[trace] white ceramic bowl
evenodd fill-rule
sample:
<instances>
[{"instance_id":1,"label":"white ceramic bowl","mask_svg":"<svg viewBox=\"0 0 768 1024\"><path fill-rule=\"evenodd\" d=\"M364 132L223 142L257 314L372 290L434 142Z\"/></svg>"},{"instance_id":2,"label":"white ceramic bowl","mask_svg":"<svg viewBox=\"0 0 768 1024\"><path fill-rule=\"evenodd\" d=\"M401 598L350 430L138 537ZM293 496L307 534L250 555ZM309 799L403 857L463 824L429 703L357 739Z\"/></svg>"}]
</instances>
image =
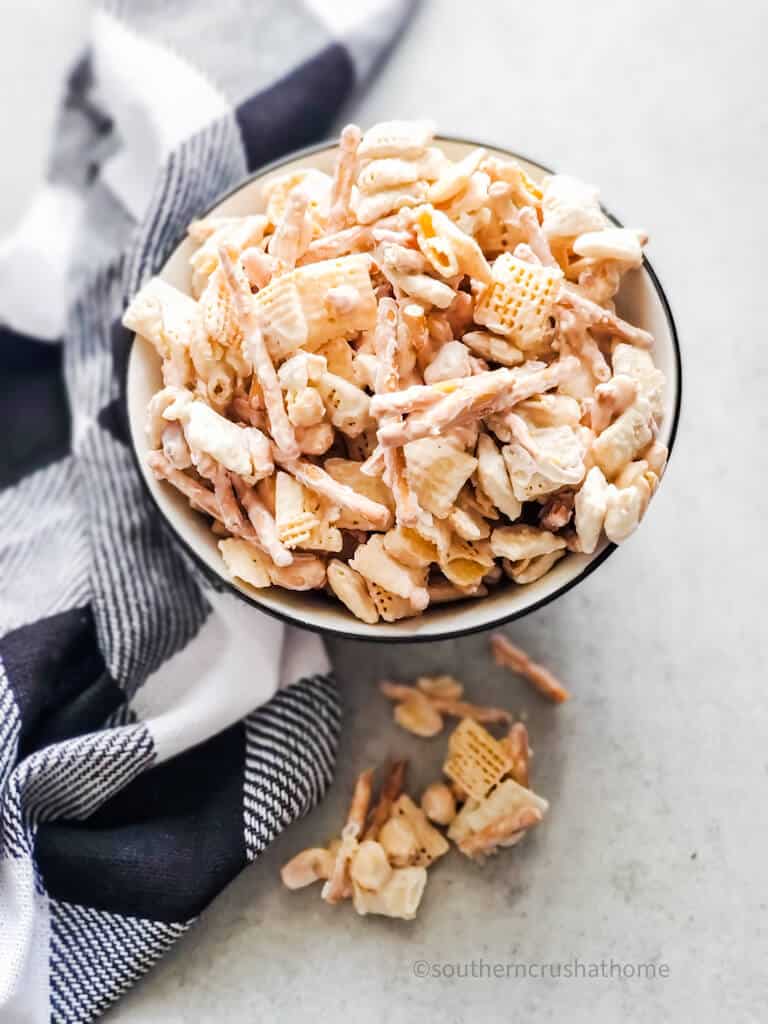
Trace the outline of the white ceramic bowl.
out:
<instances>
[{"instance_id":1,"label":"white ceramic bowl","mask_svg":"<svg viewBox=\"0 0 768 1024\"><path fill-rule=\"evenodd\" d=\"M518 618L563 594L603 563L616 547L606 541L591 555L568 554L540 581L524 586L502 583L485 598L437 606L417 617L392 623L366 624L355 619L342 604L322 593L298 593L275 588L260 591L229 579L217 546L217 540L201 515L191 510L185 499L172 486L157 481L146 466L147 445L145 432L146 408L151 397L162 385L159 359L149 342L137 335L132 348L127 370L126 397L130 431L143 479L158 510L173 533L217 586L229 588L256 608L298 625L325 633L365 639L398 641L442 639L483 629ZM680 351L672 315L660 283L647 260L643 268L626 274L616 305L623 317L651 332L656 340L654 359L667 378L665 413L658 439L672 449L679 414L681 387ZM337 146L328 143L306 149L261 169L205 212L226 215L242 215L263 210L260 187L266 176L307 165L331 172ZM175 249L160 274L166 281L187 292L190 288L189 258L194 248L186 237ZM440 136L438 140L450 158L459 159L481 142ZM550 170L514 153L486 146L490 153L515 157L536 181ZM647 514L653 515L653 501Z\"/></svg>"}]
</instances>

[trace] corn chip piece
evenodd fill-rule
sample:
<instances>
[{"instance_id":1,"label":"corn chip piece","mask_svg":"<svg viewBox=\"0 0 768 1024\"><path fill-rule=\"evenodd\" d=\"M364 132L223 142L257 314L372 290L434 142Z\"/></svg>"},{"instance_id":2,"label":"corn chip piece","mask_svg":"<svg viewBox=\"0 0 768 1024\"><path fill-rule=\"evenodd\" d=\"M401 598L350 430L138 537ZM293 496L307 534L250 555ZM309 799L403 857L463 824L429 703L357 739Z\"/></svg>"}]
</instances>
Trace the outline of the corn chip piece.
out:
<instances>
[{"instance_id":1,"label":"corn chip piece","mask_svg":"<svg viewBox=\"0 0 768 1024\"><path fill-rule=\"evenodd\" d=\"M369 275L370 257L366 254L351 255L301 266L274 279L253 297L254 306L262 321L264 334L274 357L283 359L300 347L313 351L335 338L353 336L359 331L371 329L375 325L377 306ZM359 301L346 313L330 309L326 299L328 292L343 285L358 292Z\"/></svg>"},{"instance_id":2,"label":"corn chip piece","mask_svg":"<svg viewBox=\"0 0 768 1024\"><path fill-rule=\"evenodd\" d=\"M419 613L409 601L394 594L372 581L366 579L366 585L370 595L379 614L384 621L391 623L401 619L411 617Z\"/></svg>"},{"instance_id":3,"label":"corn chip piece","mask_svg":"<svg viewBox=\"0 0 768 1024\"><path fill-rule=\"evenodd\" d=\"M511 562L505 559L502 564L506 575L519 585L529 584L541 578L548 573L555 563L565 556L566 551L562 549L556 551L515 562Z\"/></svg>"},{"instance_id":4,"label":"corn chip piece","mask_svg":"<svg viewBox=\"0 0 768 1024\"><path fill-rule=\"evenodd\" d=\"M258 589L268 588L271 584L268 567L269 559L261 550L254 545L241 539L229 538L218 542L218 547L230 575Z\"/></svg>"},{"instance_id":5,"label":"corn chip piece","mask_svg":"<svg viewBox=\"0 0 768 1024\"><path fill-rule=\"evenodd\" d=\"M384 588L391 593L408 601L418 610L422 610L428 605L428 595L425 588L426 572L407 567L396 561L385 551L382 535L374 534L365 544L358 547L350 565L368 580Z\"/></svg>"},{"instance_id":6,"label":"corn chip piece","mask_svg":"<svg viewBox=\"0 0 768 1024\"><path fill-rule=\"evenodd\" d=\"M494 564L494 559L487 541L482 541L473 544L455 536L447 553L440 561L440 568L447 579L456 585L462 587L472 587L480 584L488 571Z\"/></svg>"},{"instance_id":7,"label":"corn chip piece","mask_svg":"<svg viewBox=\"0 0 768 1024\"><path fill-rule=\"evenodd\" d=\"M490 535L491 527L474 505L472 500L465 498L466 490L460 494L456 505L448 517L448 521L457 536L465 541L473 543L485 539Z\"/></svg>"},{"instance_id":8,"label":"corn chip piece","mask_svg":"<svg viewBox=\"0 0 768 1024\"><path fill-rule=\"evenodd\" d=\"M423 537L414 529L400 525L389 531L383 536L383 544L386 551L395 559L404 565L417 569L422 569L437 561L439 556L435 544Z\"/></svg>"},{"instance_id":9,"label":"corn chip piece","mask_svg":"<svg viewBox=\"0 0 768 1024\"><path fill-rule=\"evenodd\" d=\"M477 450L478 466L477 471L478 479L483 491L500 511L511 520L518 519L522 510L522 504L514 493L503 457L492 438L486 434L481 434L478 439Z\"/></svg>"},{"instance_id":10,"label":"corn chip piece","mask_svg":"<svg viewBox=\"0 0 768 1024\"><path fill-rule=\"evenodd\" d=\"M665 376L654 364L650 353L633 345L621 342L613 348L612 362L614 375L625 375L637 382L640 395L648 401L655 421L660 424L664 410L664 396Z\"/></svg>"},{"instance_id":11,"label":"corn chip piece","mask_svg":"<svg viewBox=\"0 0 768 1024\"><path fill-rule=\"evenodd\" d=\"M391 492L380 478L368 476L361 471L361 463L355 461L337 458L326 459L324 466L325 471L337 481L394 512L394 504ZM377 527L354 510L342 508L339 517L334 521L340 529L365 530L373 530Z\"/></svg>"},{"instance_id":12,"label":"corn chip piece","mask_svg":"<svg viewBox=\"0 0 768 1024\"><path fill-rule=\"evenodd\" d=\"M580 256L595 260L615 260L629 267L639 267L642 263L642 245L647 236L642 231L624 228L605 228L604 230L584 233L575 239L572 246L574 253Z\"/></svg>"},{"instance_id":13,"label":"corn chip piece","mask_svg":"<svg viewBox=\"0 0 768 1024\"><path fill-rule=\"evenodd\" d=\"M448 747L448 757L443 766L444 773L475 799L482 800L486 795L502 778L508 772L508 760L502 747L489 732L471 718L464 718L450 736Z\"/></svg>"},{"instance_id":14,"label":"corn chip piece","mask_svg":"<svg viewBox=\"0 0 768 1024\"><path fill-rule=\"evenodd\" d=\"M584 457L586 444L579 431L567 426L536 428L525 432L525 441L530 444L517 443L520 439L516 433L513 439L516 443L504 446L502 453L515 496L521 501L527 501L553 492L564 486L574 486L580 483L585 473ZM518 418L514 422L521 425Z\"/></svg>"},{"instance_id":15,"label":"corn chip piece","mask_svg":"<svg viewBox=\"0 0 768 1024\"><path fill-rule=\"evenodd\" d=\"M179 346L188 348L190 336L194 333L194 326L200 322L200 310L193 299L158 277L149 280L134 297L123 315L122 322L125 327L146 338L155 348L162 358L167 359L171 357L173 347Z\"/></svg>"},{"instance_id":16,"label":"corn chip piece","mask_svg":"<svg viewBox=\"0 0 768 1024\"><path fill-rule=\"evenodd\" d=\"M462 342L477 355L483 358L497 363L503 366L514 366L523 363L525 359L523 352L507 341L488 331L472 331L465 333L462 337Z\"/></svg>"},{"instance_id":17,"label":"corn chip piece","mask_svg":"<svg viewBox=\"0 0 768 1024\"><path fill-rule=\"evenodd\" d=\"M357 913L361 915L374 914L406 920L411 920L415 918L427 881L427 870L422 867L411 866L400 868L394 868L388 881L376 892L364 889L353 881L353 904Z\"/></svg>"},{"instance_id":18,"label":"corn chip piece","mask_svg":"<svg viewBox=\"0 0 768 1024\"><path fill-rule=\"evenodd\" d=\"M652 424L653 420L650 404L647 399L639 396L636 401L596 438L592 445L591 452L595 462L602 470L608 480L613 478L653 440Z\"/></svg>"},{"instance_id":19,"label":"corn chip piece","mask_svg":"<svg viewBox=\"0 0 768 1024\"><path fill-rule=\"evenodd\" d=\"M376 124L364 133L357 155L362 159L374 159L386 157L398 157L404 159L418 158L430 144L434 136L435 126L432 121L404 121L395 120Z\"/></svg>"},{"instance_id":20,"label":"corn chip piece","mask_svg":"<svg viewBox=\"0 0 768 1024\"><path fill-rule=\"evenodd\" d=\"M574 506L575 512L575 526L581 551L587 554L593 553L597 545L603 526L607 509L608 485L599 466L592 466L575 498Z\"/></svg>"},{"instance_id":21,"label":"corn chip piece","mask_svg":"<svg viewBox=\"0 0 768 1024\"><path fill-rule=\"evenodd\" d=\"M323 356L326 360L327 371L336 376L344 378L350 383L357 384L357 377L353 361L354 351L348 341L343 338L335 338L325 344L319 349L317 354Z\"/></svg>"},{"instance_id":22,"label":"corn chip piece","mask_svg":"<svg viewBox=\"0 0 768 1024\"><path fill-rule=\"evenodd\" d=\"M506 558L513 562L548 554L566 548L566 542L562 537L548 531L524 524L517 524L507 527L498 527L492 532L490 542L491 550L496 557Z\"/></svg>"},{"instance_id":23,"label":"corn chip piece","mask_svg":"<svg viewBox=\"0 0 768 1024\"><path fill-rule=\"evenodd\" d=\"M602 230L607 221L600 208L598 188L567 175L552 175L544 181L542 204L543 218L542 226L544 233L549 239L572 238L588 232Z\"/></svg>"},{"instance_id":24,"label":"corn chip piece","mask_svg":"<svg viewBox=\"0 0 768 1024\"><path fill-rule=\"evenodd\" d=\"M283 566L270 565L269 572L273 584L288 589L299 591L323 588L326 582L325 564L322 559L311 553L295 553L291 565Z\"/></svg>"},{"instance_id":25,"label":"corn chip piece","mask_svg":"<svg viewBox=\"0 0 768 1024\"><path fill-rule=\"evenodd\" d=\"M375 624L379 619L379 615L375 605L366 587L364 579L352 568L340 560L334 559L328 564L327 571L328 584L339 599L358 619L370 624Z\"/></svg>"},{"instance_id":26,"label":"corn chip piece","mask_svg":"<svg viewBox=\"0 0 768 1024\"><path fill-rule=\"evenodd\" d=\"M579 402L571 396L554 393L540 395L527 399L516 406L515 412L524 419L529 426L541 428L563 426L577 427L581 421L582 411Z\"/></svg>"},{"instance_id":27,"label":"corn chip piece","mask_svg":"<svg viewBox=\"0 0 768 1024\"><path fill-rule=\"evenodd\" d=\"M321 500L315 493L305 488L305 509L318 520L318 524L313 528L307 541L300 546L312 551L325 552L341 552L343 547L343 539L340 529L334 524L338 514L338 507Z\"/></svg>"},{"instance_id":28,"label":"corn chip piece","mask_svg":"<svg viewBox=\"0 0 768 1024\"><path fill-rule=\"evenodd\" d=\"M475 308L475 321L508 338L523 351L539 347L550 340L553 332L552 315L563 273L557 268L527 263L508 253L504 253L496 259L493 265L493 280L481 296Z\"/></svg>"},{"instance_id":29,"label":"corn chip piece","mask_svg":"<svg viewBox=\"0 0 768 1024\"><path fill-rule=\"evenodd\" d=\"M413 691L412 695L395 706L393 714L395 722L408 732L423 738L430 738L441 733L443 726L443 719L441 715L424 695L418 691Z\"/></svg>"},{"instance_id":30,"label":"corn chip piece","mask_svg":"<svg viewBox=\"0 0 768 1024\"><path fill-rule=\"evenodd\" d=\"M460 491L477 467L477 459L457 449L445 440L427 437L406 444L405 453L408 481L416 494L421 507L439 518L446 518L450 513Z\"/></svg>"},{"instance_id":31,"label":"corn chip piece","mask_svg":"<svg viewBox=\"0 0 768 1024\"><path fill-rule=\"evenodd\" d=\"M371 424L370 409L370 397L363 390L344 378L326 371L318 380L317 389L322 396L329 419L334 426L347 436L354 437L359 435Z\"/></svg>"},{"instance_id":32,"label":"corn chip piece","mask_svg":"<svg viewBox=\"0 0 768 1024\"><path fill-rule=\"evenodd\" d=\"M320 525L320 518L308 508L310 496L308 491L290 475L279 470L276 475L275 498L275 518L279 541L290 549L306 545L314 532Z\"/></svg>"},{"instance_id":33,"label":"corn chip piece","mask_svg":"<svg viewBox=\"0 0 768 1024\"><path fill-rule=\"evenodd\" d=\"M402 793L394 803L392 809L392 818L398 818L409 826L416 838L417 844L417 851L412 864L419 867L428 867L436 860L449 851L449 844L445 838L429 821L420 807L415 804L407 794Z\"/></svg>"},{"instance_id":34,"label":"corn chip piece","mask_svg":"<svg viewBox=\"0 0 768 1024\"><path fill-rule=\"evenodd\" d=\"M452 822L448 832L449 838L458 844L485 828L496 820L528 807L544 815L549 807L547 801L519 784L509 777L502 782L478 804L467 803Z\"/></svg>"},{"instance_id":35,"label":"corn chip piece","mask_svg":"<svg viewBox=\"0 0 768 1024\"><path fill-rule=\"evenodd\" d=\"M433 384L446 380L454 380L473 375L469 351L461 341L452 340L443 344L424 371L424 383Z\"/></svg>"},{"instance_id":36,"label":"corn chip piece","mask_svg":"<svg viewBox=\"0 0 768 1024\"><path fill-rule=\"evenodd\" d=\"M608 539L615 543L621 543L636 529L645 512L651 497L651 487L646 477L641 477L629 487L620 487L609 485L604 529Z\"/></svg>"},{"instance_id":37,"label":"corn chip piece","mask_svg":"<svg viewBox=\"0 0 768 1024\"><path fill-rule=\"evenodd\" d=\"M458 700L462 697L464 690L463 684L448 673L434 676L421 676L417 678L416 685L426 696Z\"/></svg>"}]
</instances>

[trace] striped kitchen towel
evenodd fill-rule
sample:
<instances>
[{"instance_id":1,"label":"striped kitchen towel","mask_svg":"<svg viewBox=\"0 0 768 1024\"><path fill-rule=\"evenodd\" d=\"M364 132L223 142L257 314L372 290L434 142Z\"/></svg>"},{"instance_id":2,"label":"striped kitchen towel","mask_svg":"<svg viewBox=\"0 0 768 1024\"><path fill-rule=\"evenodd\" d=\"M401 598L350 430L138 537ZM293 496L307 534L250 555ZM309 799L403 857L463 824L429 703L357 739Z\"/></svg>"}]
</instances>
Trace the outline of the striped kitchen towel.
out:
<instances>
[{"instance_id":1,"label":"striped kitchen towel","mask_svg":"<svg viewBox=\"0 0 768 1024\"><path fill-rule=\"evenodd\" d=\"M4 434L0 460L0 1016L4 1024L90 1021L122 993L189 927L214 896L288 824L316 804L331 780L339 725L339 703L321 641L260 615L231 596L207 591L161 532L132 464L120 404L119 380L131 339L119 322L127 298L162 265L187 222L252 169L326 134L342 104L379 60L409 15L413 0L126 0L96 6L89 47L72 71L63 100L45 186L13 236L0 243L0 408Z\"/></svg>"}]
</instances>

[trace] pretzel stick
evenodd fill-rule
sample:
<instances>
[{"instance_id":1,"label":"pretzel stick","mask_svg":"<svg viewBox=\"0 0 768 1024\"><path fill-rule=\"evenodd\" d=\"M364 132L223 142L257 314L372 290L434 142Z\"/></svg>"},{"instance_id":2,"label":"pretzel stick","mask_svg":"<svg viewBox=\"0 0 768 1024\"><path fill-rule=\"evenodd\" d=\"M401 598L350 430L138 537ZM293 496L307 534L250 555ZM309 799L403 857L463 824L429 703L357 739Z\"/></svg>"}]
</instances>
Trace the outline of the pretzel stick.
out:
<instances>
[{"instance_id":1,"label":"pretzel stick","mask_svg":"<svg viewBox=\"0 0 768 1024\"><path fill-rule=\"evenodd\" d=\"M514 645L503 635L496 633L491 636L492 651L496 664L510 669L528 679L538 691L555 703L561 703L569 699L571 695L555 676L543 666L532 661L526 653Z\"/></svg>"},{"instance_id":2,"label":"pretzel stick","mask_svg":"<svg viewBox=\"0 0 768 1024\"><path fill-rule=\"evenodd\" d=\"M561 357L568 351L575 353L586 363L595 379L602 382L608 381L611 376L611 370L598 344L590 334L587 326L580 321L572 310L562 309L558 318L561 340Z\"/></svg>"},{"instance_id":3,"label":"pretzel stick","mask_svg":"<svg viewBox=\"0 0 768 1024\"><path fill-rule=\"evenodd\" d=\"M278 262L274 257L256 247L250 247L241 254L240 259L249 283L259 289L264 288L271 280L278 267Z\"/></svg>"},{"instance_id":4,"label":"pretzel stick","mask_svg":"<svg viewBox=\"0 0 768 1024\"><path fill-rule=\"evenodd\" d=\"M396 303L391 299L382 299L379 303L376 327L374 337L374 346L378 361L375 384L377 393L393 392L397 389L399 376L397 359L399 350L398 311ZM420 510L414 493L409 486L406 474L405 456L402 449L391 448L383 450L384 479L392 492L398 522L413 526L418 522ZM398 417L390 415L383 422L397 421Z\"/></svg>"},{"instance_id":5,"label":"pretzel stick","mask_svg":"<svg viewBox=\"0 0 768 1024\"><path fill-rule=\"evenodd\" d=\"M507 710L477 705L450 698L429 695L417 688L388 681L382 681L379 687L381 692L386 698L398 702L424 698L437 712L458 718L472 718L478 722L511 724L512 716Z\"/></svg>"},{"instance_id":6,"label":"pretzel stick","mask_svg":"<svg viewBox=\"0 0 768 1024\"><path fill-rule=\"evenodd\" d=\"M221 245L218 250L220 263L226 283L233 297L236 314L243 332L243 348L253 365L255 375L261 388L274 442L287 458L298 457L299 450L293 427L288 418L283 401L283 394L252 303L250 288L245 280L238 273L226 249Z\"/></svg>"},{"instance_id":7,"label":"pretzel stick","mask_svg":"<svg viewBox=\"0 0 768 1024\"><path fill-rule=\"evenodd\" d=\"M477 832L468 836L459 843L459 850L470 857L489 852L494 849L501 843L514 837L522 838L525 832L542 821L543 815L537 808L529 807L524 807L512 813L504 815Z\"/></svg>"},{"instance_id":8,"label":"pretzel stick","mask_svg":"<svg viewBox=\"0 0 768 1024\"><path fill-rule=\"evenodd\" d=\"M288 196L284 214L268 244L268 254L278 260L283 269L288 270L293 269L297 260L309 243L305 226L305 220L309 203L309 196L300 188L294 188Z\"/></svg>"},{"instance_id":9,"label":"pretzel stick","mask_svg":"<svg viewBox=\"0 0 768 1024\"><path fill-rule=\"evenodd\" d=\"M508 724L512 722L512 714L506 710L489 706L482 706L449 698L430 696L428 698L433 707L442 714L458 718L470 718L480 723L501 723Z\"/></svg>"},{"instance_id":10,"label":"pretzel stick","mask_svg":"<svg viewBox=\"0 0 768 1024\"><path fill-rule=\"evenodd\" d=\"M557 386L575 372L578 362L574 357L559 360L541 370L528 373L521 377L512 370L502 369L479 374L471 378L463 379L462 386L444 397L425 412L411 416L404 424L383 424L377 432L378 441L384 448L399 445L428 436L439 436L451 427L474 421L505 410L519 402ZM375 397L370 405L375 416Z\"/></svg>"},{"instance_id":11,"label":"pretzel stick","mask_svg":"<svg viewBox=\"0 0 768 1024\"><path fill-rule=\"evenodd\" d=\"M337 855L332 874L322 890L322 898L329 903L337 903L345 897L348 884L348 864L357 846L357 841L363 830L371 798L372 788L373 770L369 769L359 775L356 782L345 826L342 830L342 841Z\"/></svg>"},{"instance_id":12,"label":"pretzel stick","mask_svg":"<svg viewBox=\"0 0 768 1024\"><path fill-rule=\"evenodd\" d=\"M305 486L334 504L339 505L369 521L375 529L387 530L391 524L391 514L388 508L355 491L350 487L337 481L317 465L298 459L286 459L283 452L275 451L275 459L283 468Z\"/></svg>"},{"instance_id":13,"label":"pretzel stick","mask_svg":"<svg viewBox=\"0 0 768 1024\"><path fill-rule=\"evenodd\" d=\"M528 738L528 732L524 722L516 722L510 729L508 735L499 741L509 759L511 776L521 786L529 789L529 766L531 755Z\"/></svg>"},{"instance_id":14,"label":"pretzel stick","mask_svg":"<svg viewBox=\"0 0 768 1024\"><path fill-rule=\"evenodd\" d=\"M371 812L368 824L363 836L363 840L377 840L381 828L390 817L392 806L403 790L405 773L408 761L403 759L392 762L376 803Z\"/></svg>"},{"instance_id":15,"label":"pretzel stick","mask_svg":"<svg viewBox=\"0 0 768 1024\"><path fill-rule=\"evenodd\" d=\"M598 305L582 295L569 285L562 285L557 300L557 304L573 311L583 324L594 330L602 330L618 337L630 344L647 349L653 346L654 340L651 334L621 319L608 309Z\"/></svg>"},{"instance_id":16,"label":"pretzel stick","mask_svg":"<svg viewBox=\"0 0 768 1024\"><path fill-rule=\"evenodd\" d=\"M364 251L372 248L374 239L369 226L356 225L316 239L311 242L306 251L298 262L303 265L329 259L333 259L350 253Z\"/></svg>"},{"instance_id":17,"label":"pretzel stick","mask_svg":"<svg viewBox=\"0 0 768 1024\"><path fill-rule=\"evenodd\" d=\"M232 481L229 472L217 462L213 476L214 493L221 511L223 524L230 532L235 533L243 528L244 523L243 516L233 489Z\"/></svg>"},{"instance_id":18,"label":"pretzel stick","mask_svg":"<svg viewBox=\"0 0 768 1024\"><path fill-rule=\"evenodd\" d=\"M233 474L232 481L238 497L246 512L255 532L260 544L269 555L277 566L284 567L293 564L293 555L279 540L275 520L258 496L255 489L246 485L243 479Z\"/></svg>"},{"instance_id":19,"label":"pretzel stick","mask_svg":"<svg viewBox=\"0 0 768 1024\"><path fill-rule=\"evenodd\" d=\"M534 207L526 206L519 211L518 218L519 224L523 231L528 245L541 264L552 267L559 266L552 253L549 243L540 226Z\"/></svg>"},{"instance_id":20,"label":"pretzel stick","mask_svg":"<svg viewBox=\"0 0 768 1024\"><path fill-rule=\"evenodd\" d=\"M330 210L326 229L328 233L335 232L345 227L349 219L351 194L357 166L357 152L361 139L361 131L357 125L349 124L342 130L339 145L339 152L336 162L331 193Z\"/></svg>"},{"instance_id":21,"label":"pretzel stick","mask_svg":"<svg viewBox=\"0 0 768 1024\"><path fill-rule=\"evenodd\" d=\"M176 469L162 451L153 451L147 457L147 462L157 479L164 480L171 484L185 496L193 508L205 513L218 521L222 521L221 512L215 494L201 483L180 470Z\"/></svg>"}]
</instances>

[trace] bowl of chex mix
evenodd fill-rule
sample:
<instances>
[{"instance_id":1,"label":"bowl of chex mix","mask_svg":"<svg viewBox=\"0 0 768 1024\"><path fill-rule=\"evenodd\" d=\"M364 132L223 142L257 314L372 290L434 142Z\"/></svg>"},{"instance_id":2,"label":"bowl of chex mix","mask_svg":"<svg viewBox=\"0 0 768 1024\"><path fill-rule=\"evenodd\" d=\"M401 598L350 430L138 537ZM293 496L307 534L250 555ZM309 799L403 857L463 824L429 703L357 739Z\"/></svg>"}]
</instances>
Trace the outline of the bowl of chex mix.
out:
<instances>
[{"instance_id":1,"label":"bowl of chex mix","mask_svg":"<svg viewBox=\"0 0 768 1024\"><path fill-rule=\"evenodd\" d=\"M147 490L171 532L211 579L261 610L317 631L371 639L424 640L460 635L516 618L559 596L592 572L638 527L658 488L676 432L681 392L680 352L673 319L660 282L644 254L646 231L622 227L603 207L596 187L494 146L437 135L430 121L390 121L363 130L348 124L338 141L301 151L260 171L195 219L158 276L144 284L125 310L124 325L135 334L127 372L126 398L132 441Z\"/></svg>"}]
</instances>

